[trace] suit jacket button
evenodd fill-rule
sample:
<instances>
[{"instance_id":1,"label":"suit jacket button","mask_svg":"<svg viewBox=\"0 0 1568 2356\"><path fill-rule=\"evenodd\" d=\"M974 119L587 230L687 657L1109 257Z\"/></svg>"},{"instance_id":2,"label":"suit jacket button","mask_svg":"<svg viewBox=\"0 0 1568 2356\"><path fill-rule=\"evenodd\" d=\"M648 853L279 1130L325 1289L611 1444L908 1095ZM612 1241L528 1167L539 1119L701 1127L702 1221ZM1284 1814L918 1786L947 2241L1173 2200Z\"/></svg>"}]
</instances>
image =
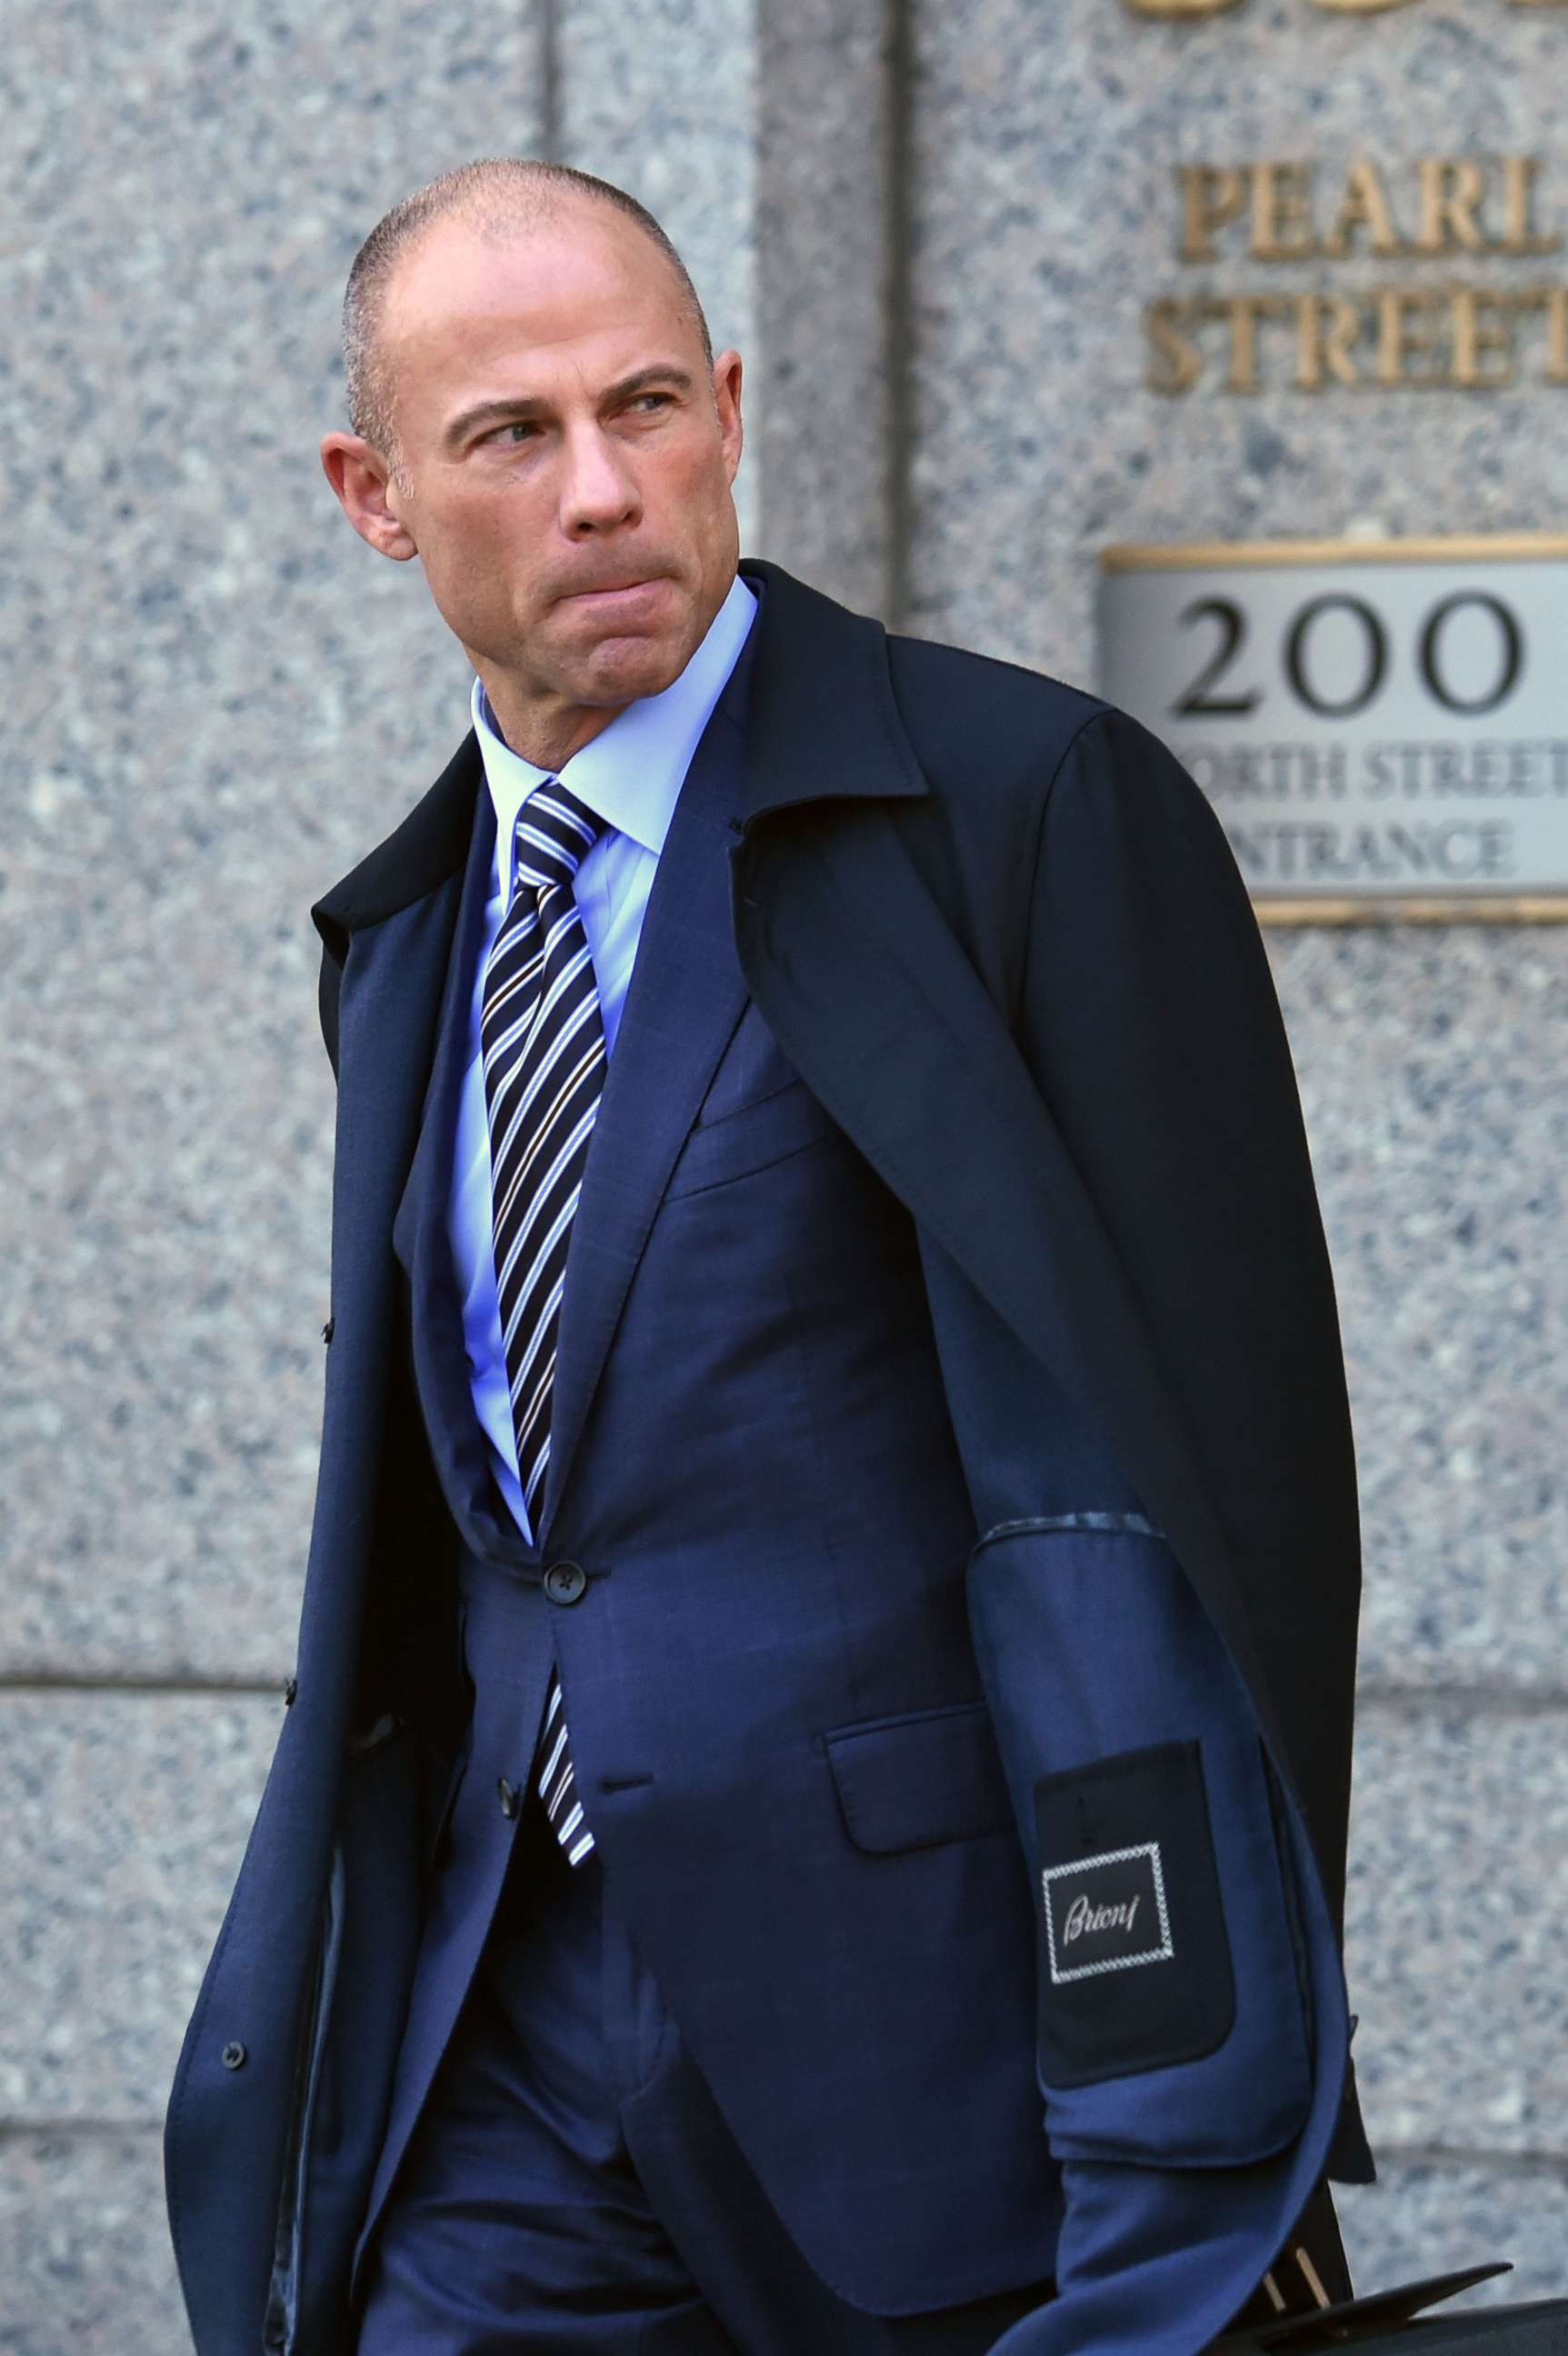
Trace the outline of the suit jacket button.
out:
<instances>
[{"instance_id":1,"label":"suit jacket button","mask_svg":"<svg viewBox=\"0 0 1568 2356\"><path fill-rule=\"evenodd\" d=\"M554 1603L564 1606L574 1605L583 1597L587 1586L586 1574L575 1561L565 1560L552 1565L546 1572L543 1583L545 1594Z\"/></svg>"},{"instance_id":2,"label":"suit jacket button","mask_svg":"<svg viewBox=\"0 0 1568 2356\"><path fill-rule=\"evenodd\" d=\"M232 2072L237 2071L244 2065L247 2058L246 2047L239 2041L231 2040L224 2045L221 2054L221 2061L225 2069Z\"/></svg>"},{"instance_id":3,"label":"suit jacket button","mask_svg":"<svg viewBox=\"0 0 1568 2356\"><path fill-rule=\"evenodd\" d=\"M502 1815L510 1820L515 1819L518 1815L521 1803L521 1793L506 1779L500 1776L498 1780L498 1793Z\"/></svg>"},{"instance_id":4,"label":"suit jacket button","mask_svg":"<svg viewBox=\"0 0 1568 2356\"><path fill-rule=\"evenodd\" d=\"M322 1327L321 1338L324 1344L330 1344L334 1337L335 1332L335 1316L329 1316Z\"/></svg>"}]
</instances>

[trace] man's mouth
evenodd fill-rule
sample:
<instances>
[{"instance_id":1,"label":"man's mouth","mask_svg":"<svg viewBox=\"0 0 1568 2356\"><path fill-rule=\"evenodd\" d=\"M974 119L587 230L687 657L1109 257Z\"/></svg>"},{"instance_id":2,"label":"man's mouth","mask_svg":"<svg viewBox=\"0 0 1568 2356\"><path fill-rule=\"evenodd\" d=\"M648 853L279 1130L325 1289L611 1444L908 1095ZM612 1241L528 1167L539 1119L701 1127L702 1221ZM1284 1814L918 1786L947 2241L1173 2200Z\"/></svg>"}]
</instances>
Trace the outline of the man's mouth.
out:
<instances>
[{"instance_id":1,"label":"man's mouth","mask_svg":"<svg viewBox=\"0 0 1568 2356\"><path fill-rule=\"evenodd\" d=\"M561 602L572 604L583 611L611 613L631 613L653 602L665 584L661 576L639 576L634 579L568 593Z\"/></svg>"}]
</instances>

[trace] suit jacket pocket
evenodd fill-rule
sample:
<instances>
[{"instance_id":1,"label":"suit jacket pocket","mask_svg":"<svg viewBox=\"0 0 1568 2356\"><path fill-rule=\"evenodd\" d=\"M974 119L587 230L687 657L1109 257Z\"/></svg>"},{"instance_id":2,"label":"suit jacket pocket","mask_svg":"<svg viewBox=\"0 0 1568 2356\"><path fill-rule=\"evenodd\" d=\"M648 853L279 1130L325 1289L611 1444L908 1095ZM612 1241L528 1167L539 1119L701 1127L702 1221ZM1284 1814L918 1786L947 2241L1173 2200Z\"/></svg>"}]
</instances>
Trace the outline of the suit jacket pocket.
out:
<instances>
[{"instance_id":1,"label":"suit jacket pocket","mask_svg":"<svg viewBox=\"0 0 1568 2356\"><path fill-rule=\"evenodd\" d=\"M846 1831L856 1847L872 1854L895 1852L1014 1830L1014 1822L1007 1787L986 1705L982 1701L955 1704L834 1730L824 1736L826 1752Z\"/></svg>"},{"instance_id":2,"label":"suit jacket pocket","mask_svg":"<svg viewBox=\"0 0 1568 2356\"><path fill-rule=\"evenodd\" d=\"M801 1080L794 1079L715 1121L698 1124L692 1131L675 1164L666 1192L666 1200L705 1189L765 1169L836 1130L831 1116Z\"/></svg>"}]
</instances>

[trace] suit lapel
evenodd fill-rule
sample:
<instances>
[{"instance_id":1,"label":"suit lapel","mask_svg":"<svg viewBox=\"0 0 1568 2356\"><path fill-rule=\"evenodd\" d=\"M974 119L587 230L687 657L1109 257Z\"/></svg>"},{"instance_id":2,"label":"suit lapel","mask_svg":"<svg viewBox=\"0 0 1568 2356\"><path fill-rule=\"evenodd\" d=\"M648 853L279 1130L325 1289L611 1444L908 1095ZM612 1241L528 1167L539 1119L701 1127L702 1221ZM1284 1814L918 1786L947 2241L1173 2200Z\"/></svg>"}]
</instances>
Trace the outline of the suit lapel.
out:
<instances>
[{"instance_id":1,"label":"suit lapel","mask_svg":"<svg viewBox=\"0 0 1568 2356\"><path fill-rule=\"evenodd\" d=\"M551 1451L540 1518L541 1543L551 1527L618 1318L672 1166L746 1003L729 911L729 857L742 784L745 656L704 732L682 789L659 863L592 1140L566 1262L553 1400Z\"/></svg>"}]
</instances>

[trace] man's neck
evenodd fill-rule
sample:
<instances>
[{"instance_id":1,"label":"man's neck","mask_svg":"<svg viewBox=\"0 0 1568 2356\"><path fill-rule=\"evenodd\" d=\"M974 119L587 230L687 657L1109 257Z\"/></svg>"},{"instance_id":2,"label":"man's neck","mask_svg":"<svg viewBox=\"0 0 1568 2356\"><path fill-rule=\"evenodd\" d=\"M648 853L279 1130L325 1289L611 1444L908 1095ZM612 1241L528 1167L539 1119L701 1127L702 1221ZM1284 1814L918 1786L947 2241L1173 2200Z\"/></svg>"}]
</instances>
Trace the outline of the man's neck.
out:
<instances>
[{"instance_id":1,"label":"man's neck","mask_svg":"<svg viewBox=\"0 0 1568 2356\"><path fill-rule=\"evenodd\" d=\"M480 672L487 703L502 741L521 758L547 772L557 774L573 755L602 733L626 706L579 709L560 713L545 713L515 694L509 696L504 680L492 680Z\"/></svg>"},{"instance_id":2,"label":"man's neck","mask_svg":"<svg viewBox=\"0 0 1568 2356\"><path fill-rule=\"evenodd\" d=\"M533 693L516 677L476 661L472 648L465 648L482 682L489 709L505 744L520 757L548 772L558 773L566 761L599 734L639 697L628 697L624 704L610 706L567 706ZM650 694L664 691L679 679L704 641L734 584L733 572L713 609L706 613L676 672L660 689L650 689Z\"/></svg>"}]
</instances>

